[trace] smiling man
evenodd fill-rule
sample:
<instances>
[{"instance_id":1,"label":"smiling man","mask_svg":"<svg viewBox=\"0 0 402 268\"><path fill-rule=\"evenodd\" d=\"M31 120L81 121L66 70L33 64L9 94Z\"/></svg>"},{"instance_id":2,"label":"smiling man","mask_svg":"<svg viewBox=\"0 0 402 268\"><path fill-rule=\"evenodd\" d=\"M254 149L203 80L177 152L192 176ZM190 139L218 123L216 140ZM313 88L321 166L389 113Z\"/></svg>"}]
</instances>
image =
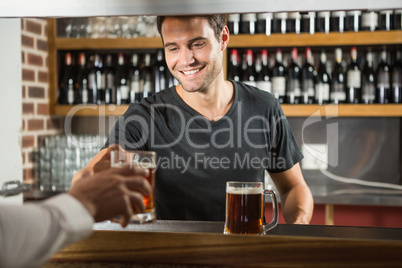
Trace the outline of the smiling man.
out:
<instances>
[{"instance_id":1,"label":"smiling man","mask_svg":"<svg viewBox=\"0 0 402 268\"><path fill-rule=\"evenodd\" d=\"M158 17L158 29L162 38L166 62L170 71L180 84L164 90L135 104L131 104L125 114L120 118L111 132L105 147L88 165L85 170L98 171L108 157L108 145L118 144L125 149L152 150L157 152L158 157L155 194L158 219L176 220L224 221L225 216L225 183L230 180L245 181L263 181L265 172L268 171L280 195L284 217L287 223L309 223L313 210L313 201L311 193L303 178L299 164L303 157L294 138L288 123L277 101L271 94L239 82L225 80L223 69L223 59L229 40L229 34L224 15L212 15L208 16L186 16ZM81 173L77 173L75 180L79 179Z\"/></svg>"}]
</instances>

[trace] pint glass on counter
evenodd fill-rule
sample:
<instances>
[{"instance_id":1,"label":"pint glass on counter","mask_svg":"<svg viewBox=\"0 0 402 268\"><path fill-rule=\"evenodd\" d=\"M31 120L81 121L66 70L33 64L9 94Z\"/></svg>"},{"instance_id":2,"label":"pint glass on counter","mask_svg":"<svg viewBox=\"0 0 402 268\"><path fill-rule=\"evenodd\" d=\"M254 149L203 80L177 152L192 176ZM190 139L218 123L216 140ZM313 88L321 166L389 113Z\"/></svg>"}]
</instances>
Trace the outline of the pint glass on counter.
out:
<instances>
[{"instance_id":1,"label":"pint glass on counter","mask_svg":"<svg viewBox=\"0 0 402 268\"><path fill-rule=\"evenodd\" d=\"M232 181L227 182L226 191L226 209L224 234L253 234L257 235L264 234L277 225L278 219L277 202L275 192L268 190L264 190L262 182L237 182ZM273 210L273 220L268 224L264 224L264 194L268 194L271 195Z\"/></svg>"},{"instance_id":2,"label":"pint glass on counter","mask_svg":"<svg viewBox=\"0 0 402 268\"><path fill-rule=\"evenodd\" d=\"M111 167L121 167L122 165L129 164L134 168L138 166L149 170L149 176L146 178L152 187L152 194L148 196L144 196L143 200L145 208L145 213L138 213L132 216L130 223L150 223L156 221L155 202L154 191L155 193L155 185L156 163L156 153L152 151L129 151L115 150L111 152L110 158L111 160Z\"/></svg>"}]
</instances>

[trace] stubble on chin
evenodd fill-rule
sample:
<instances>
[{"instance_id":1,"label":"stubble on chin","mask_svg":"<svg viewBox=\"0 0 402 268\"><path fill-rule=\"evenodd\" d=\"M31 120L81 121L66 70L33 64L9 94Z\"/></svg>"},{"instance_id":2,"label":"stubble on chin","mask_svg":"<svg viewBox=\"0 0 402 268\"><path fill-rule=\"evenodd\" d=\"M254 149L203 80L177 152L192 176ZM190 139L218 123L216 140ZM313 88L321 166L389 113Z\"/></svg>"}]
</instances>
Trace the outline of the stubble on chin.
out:
<instances>
[{"instance_id":1,"label":"stubble on chin","mask_svg":"<svg viewBox=\"0 0 402 268\"><path fill-rule=\"evenodd\" d=\"M193 81L189 80L189 82L190 86L186 86L186 83L183 83L180 79L176 78L180 83L180 85L183 91L190 93L201 92L199 93L207 92L209 87L210 87L223 71L223 67L224 66L220 65L217 71L214 76L214 73L214 72L209 73L207 77L205 77L201 83L202 84L196 85L191 85ZM196 83L198 82L193 82Z\"/></svg>"}]
</instances>

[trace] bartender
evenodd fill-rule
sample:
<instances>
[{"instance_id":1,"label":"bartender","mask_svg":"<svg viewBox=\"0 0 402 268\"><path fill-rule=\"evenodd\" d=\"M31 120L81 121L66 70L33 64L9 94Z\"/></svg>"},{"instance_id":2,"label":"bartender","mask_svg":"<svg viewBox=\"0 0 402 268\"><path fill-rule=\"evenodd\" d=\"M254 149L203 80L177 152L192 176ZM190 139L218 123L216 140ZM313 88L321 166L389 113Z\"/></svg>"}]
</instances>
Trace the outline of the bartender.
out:
<instances>
[{"instance_id":1,"label":"bartender","mask_svg":"<svg viewBox=\"0 0 402 268\"><path fill-rule=\"evenodd\" d=\"M225 23L225 15L206 15L204 16L176 16L158 17L158 29L162 39L167 67L180 84L166 89L143 100L139 103L131 104L125 113L114 126L104 147L83 170L76 174L74 182L80 179L82 172L86 171L95 172L108 166L109 146L117 144L127 150L149 150L156 151L158 158L155 190L156 208L158 219L167 220L222 221L225 216L225 183L230 180L247 181L263 181L265 172L268 171L280 195L284 219L288 223L306 224L310 222L313 211L313 198L302 174L299 163L303 157L280 106L276 99L269 93L239 82L225 80L223 68L223 57L229 41L229 31Z\"/></svg>"}]
</instances>

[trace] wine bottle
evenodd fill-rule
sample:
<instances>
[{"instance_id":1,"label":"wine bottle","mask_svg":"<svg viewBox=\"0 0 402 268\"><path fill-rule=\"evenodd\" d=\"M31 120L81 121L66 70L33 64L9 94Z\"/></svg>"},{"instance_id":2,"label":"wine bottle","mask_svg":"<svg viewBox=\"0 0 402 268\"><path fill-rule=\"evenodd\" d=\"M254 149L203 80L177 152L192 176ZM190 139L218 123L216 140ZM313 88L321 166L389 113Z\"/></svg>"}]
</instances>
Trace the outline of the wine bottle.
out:
<instances>
[{"instance_id":1,"label":"wine bottle","mask_svg":"<svg viewBox=\"0 0 402 268\"><path fill-rule=\"evenodd\" d=\"M285 30L289 33L293 33L300 34L301 30L301 16L299 12L290 12L289 14L288 12L288 17L286 21L287 25L287 30Z\"/></svg>"},{"instance_id":2,"label":"wine bottle","mask_svg":"<svg viewBox=\"0 0 402 268\"><path fill-rule=\"evenodd\" d=\"M272 31L273 33L277 33L286 34L286 26L287 28L286 21L288 16L287 12L281 12L277 13L274 13L272 23Z\"/></svg>"},{"instance_id":3,"label":"wine bottle","mask_svg":"<svg viewBox=\"0 0 402 268\"><path fill-rule=\"evenodd\" d=\"M96 76L95 59L95 57L98 62L97 56L98 57L100 56L96 54L90 57L91 67L89 71L88 78L88 86L89 94L88 103L92 104L96 104L97 102L97 81Z\"/></svg>"},{"instance_id":4,"label":"wine bottle","mask_svg":"<svg viewBox=\"0 0 402 268\"><path fill-rule=\"evenodd\" d=\"M150 53L146 53L144 56L144 61L142 67L140 71L141 80L141 84L140 87L142 88L143 92L143 97L145 98L150 96L154 94L155 90L153 81L154 82L152 69L151 64L151 57Z\"/></svg>"},{"instance_id":5,"label":"wine bottle","mask_svg":"<svg viewBox=\"0 0 402 268\"><path fill-rule=\"evenodd\" d=\"M357 32L361 30L361 11L354 10L352 11L348 11L345 20L345 31L350 31Z\"/></svg>"},{"instance_id":6,"label":"wine bottle","mask_svg":"<svg viewBox=\"0 0 402 268\"><path fill-rule=\"evenodd\" d=\"M86 62L86 58L85 53L81 52L80 54L79 52L79 66L76 83L76 95L75 100L77 104L88 104L89 100L88 83L88 74Z\"/></svg>"},{"instance_id":7,"label":"wine bottle","mask_svg":"<svg viewBox=\"0 0 402 268\"><path fill-rule=\"evenodd\" d=\"M166 88L167 86L167 68L166 63L164 59L163 50L158 50L156 54L156 61L154 69L154 74L155 82L154 80L155 89L155 93L159 92Z\"/></svg>"},{"instance_id":8,"label":"wine bottle","mask_svg":"<svg viewBox=\"0 0 402 268\"><path fill-rule=\"evenodd\" d=\"M105 83L105 104L116 103L116 96L115 75L115 71L113 65L113 59L112 54L107 54L106 56L105 77L106 82Z\"/></svg>"},{"instance_id":9,"label":"wine bottle","mask_svg":"<svg viewBox=\"0 0 402 268\"><path fill-rule=\"evenodd\" d=\"M104 104L105 102L105 92L106 78L104 70L103 62L103 58L101 55L97 54L99 57L98 56L98 61L94 61L96 62L95 68L96 66L96 73L97 93L97 104Z\"/></svg>"},{"instance_id":10,"label":"wine bottle","mask_svg":"<svg viewBox=\"0 0 402 268\"><path fill-rule=\"evenodd\" d=\"M371 51L369 50L366 55L366 61L363 68L362 73L362 102L366 104L370 104L374 103L375 99L376 88L375 81L375 76L373 64L373 55Z\"/></svg>"},{"instance_id":11,"label":"wine bottle","mask_svg":"<svg viewBox=\"0 0 402 268\"><path fill-rule=\"evenodd\" d=\"M260 53L260 58L259 56L258 62L256 59L256 64L257 74L256 85L259 89L272 93L271 72L268 62L268 52L266 49L262 49Z\"/></svg>"},{"instance_id":12,"label":"wine bottle","mask_svg":"<svg viewBox=\"0 0 402 268\"><path fill-rule=\"evenodd\" d=\"M260 33L264 34L268 36L271 35L271 27L273 15L272 13L258 13L257 18L256 29L256 33Z\"/></svg>"},{"instance_id":13,"label":"wine bottle","mask_svg":"<svg viewBox=\"0 0 402 268\"><path fill-rule=\"evenodd\" d=\"M298 53L297 48L293 48L291 52L292 59L291 63L288 68L287 75L286 96L286 103L293 104L297 104L300 102L301 92L301 69L299 65L298 64Z\"/></svg>"},{"instance_id":14,"label":"wine bottle","mask_svg":"<svg viewBox=\"0 0 402 268\"><path fill-rule=\"evenodd\" d=\"M361 24L362 22L362 30L367 31L374 31L377 29L378 25L378 13L373 11L367 11L362 14Z\"/></svg>"},{"instance_id":15,"label":"wine bottle","mask_svg":"<svg viewBox=\"0 0 402 268\"><path fill-rule=\"evenodd\" d=\"M301 32L306 33L314 34L315 32L315 24L316 24L315 20L316 12L308 12L304 14L302 14L302 23Z\"/></svg>"},{"instance_id":16,"label":"wine bottle","mask_svg":"<svg viewBox=\"0 0 402 268\"><path fill-rule=\"evenodd\" d=\"M393 10L381 10L379 13L379 21L378 26L379 30L390 31L393 27L393 25L391 25L393 20Z\"/></svg>"},{"instance_id":17,"label":"wine bottle","mask_svg":"<svg viewBox=\"0 0 402 268\"><path fill-rule=\"evenodd\" d=\"M285 103L286 97L286 77L285 68L282 62L282 53L281 49L277 49L276 51L275 58L275 63L272 70L272 93L279 102L280 103Z\"/></svg>"},{"instance_id":18,"label":"wine bottle","mask_svg":"<svg viewBox=\"0 0 402 268\"><path fill-rule=\"evenodd\" d=\"M390 68L387 62L387 51L385 47L381 52L381 60L378 66L377 67L376 75L377 85L376 98L376 102L382 104L386 104L390 102L391 95L390 80L391 82L390 75Z\"/></svg>"},{"instance_id":19,"label":"wine bottle","mask_svg":"<svg viewBox=\"0 0 402 268\"><path fill-rule=\"evenodd\" d=\"M123 54L124 53L119 53L118 56L118 63L116 71L116 95L117 103L118 105L122 104L126 104L130 103L129 88L129 80L127 70L125 63L125 58Z\"/></svg>"},{"instance_id":20,"label":"wine bottle","mask_svg":"<svg viewBox=\"0 0 402 268\"><path fill-rule=\"evenodd\" d=\"M336 11L331 13L330 22L330 29L332 30L330 31L343 33L345 29L345 22L346 12L344 11Z\"/></svg>"},{"instance_id":21,"label":"wine bottle","mask_svg":"<svg viewBox=\"0 0 402 268\"><path fill-rule=\"evenodd\" d=\"M302 89L300 103L306 104L310 104L313 103L314 97L314 68L312 64L312 54L311 50L308 46L305 51L305 57L306 59L304 64L302 68Z\"/></svg>"},{"instance_id":22,"label":"wine bottle","mask_svg":"<svg viewBox=\"0 0 402 268\"><path fill-rule=\"evenodd\" d=\"M317 12L316 27L316 32L323 32L328 34L330 30L330 12L326 11L324 12Z\"/></svg>"},{"instance_id":23,"label":"wine bottle","mask_svg":"<svg viewBox=\"0 0 402 268\"><path fill-rule=\"evenodd\" d=\"M249 13L245 14L242 14L241 17L241 33L245 34L249 34L254 35L255 33L255 26L257 19L257 15L254 13Z\"/></svg>"},{"instance_id":24,"label":"wine bottle","mask_svg":"<svg viewBox=\"0 0 402 268\"><path fill-rule=\"evenodd\" d=\"M347 98L347 103L358 103L360 102L361 92L361 72L359 66L357 62L357 51L356 47L352 47L351 50L351 61L347 69L347 80L346 84Z\"/></svg>"},{"instance_id":25,"label":"wine bottle","mask_svg":"<svg viewBox=\"0 0 402 268\"><path fill-rule=\"evenodd\" d=\"M227 19L228 23L228 27L230 35L231 34L238 35L240 32L240 14L229 14Z\"/></svg>"},{"instance_id":26,"label":"wine bottle","mask_svg":"<svg viewBox=\"0 0 402 268\"><path fill-rule=\"evenodd\" d=\"M139 102L143 97L143 91L141 87L140 81L141 79L140 75L139 56L137 53L133 53L131 63L132 63L130 73L130 102L132 103Z\"/></svg>"},{"instance_id":27,"label":"wine bottle","mask_svg":"<svg viewBox=\"0 0 402 268\"><path fill-rule=\"evenodd\" d=\"M341 48L336 48L335 51L335 62L332 74L331 84L330 101L335 104L338 104L343 103L346 101L345 80L345 74L344 69L342 65L342 52Z\"/></svg>"},{"instance_id":28,"label":"wine bottle","mask_svg":"<svg viewBox=\"0 0 402 268\"><path fill-rule=\"evenodd\" d=\"M253 86L256 86L256 72L254 66L253 56L253 52L251 49L247 49L245 52L243 62L242 81L246 84Z\"/></svg>"},{"instance_id":29,"label":"wine bottle","mask_svg":"<svg viewBox=\"0 0 402 268\"><path fill-rule=\"evenodd\" d=\"M324 104L329 102L330 90L330 78L328 73L327 72L326 67L327 57L325 51L322 51L320 55L320 62L317 73L315 85L315 102L320 105Z\"/></svg>"},{"instance_id":30,"label":"wine bottle","mask_svg":"<svg viewBox=\"0 0 402 268\"><path fill-rule=\"evenodd\" d=\"M103 69L101 57L97 52L94 56L93 65L91 71L90 69L89 78L89 103L98 104L103 103L101 102L105 100L104 99L105 77Z\"/></svg>"},{"instance_id":31,"label":"wine bottle","mask_svg":"<svg viewBox=\"0 0 402 268\"><path fill-rule=\"evenodd\" d=\"M393 29L398 30L402 30L402 9L399 9L394 11L393 22L393 27L394 25Z\"/></svg>"},{"instance_id":32,"label":"wine bottle","mask_svg":"<svg viewBox=\"0 0 402 268\"><path fill-rule=\"evenodd\" d=\"M392 94L391 102L394 103L402 103L402 65L401 52L399 48L396 52L395 58L395 62L392 68L392 83L391 96Z\"/></svg>"},{"instance_id":33,"label":"wine bottle","mask_svg":"<svg viewBox=\"0 0 402 268\"><path fill-rule=\"evenodd\" d=\"M70 52L66 52L64 58L64 68L63 72L61 76L59 90L59 104L67 104L71 105L75 102L74 98L75 92L74 93L75 84L74 80L75 80L73 67L72 62L72 55Z\"/></svg>"},{"instance_id":34,"label":"wine bottle","mask_svg":"<svg viewBox=\"0 0 402 268\"><path fill-rule=\"evenodd\" d=\"M241 79L241 66L239 60L239 53L237 49L231 49L230 52L229 62L228 67L228 71L227 76L228 80L240 81Z\"/></svg>"}]
</instances>

